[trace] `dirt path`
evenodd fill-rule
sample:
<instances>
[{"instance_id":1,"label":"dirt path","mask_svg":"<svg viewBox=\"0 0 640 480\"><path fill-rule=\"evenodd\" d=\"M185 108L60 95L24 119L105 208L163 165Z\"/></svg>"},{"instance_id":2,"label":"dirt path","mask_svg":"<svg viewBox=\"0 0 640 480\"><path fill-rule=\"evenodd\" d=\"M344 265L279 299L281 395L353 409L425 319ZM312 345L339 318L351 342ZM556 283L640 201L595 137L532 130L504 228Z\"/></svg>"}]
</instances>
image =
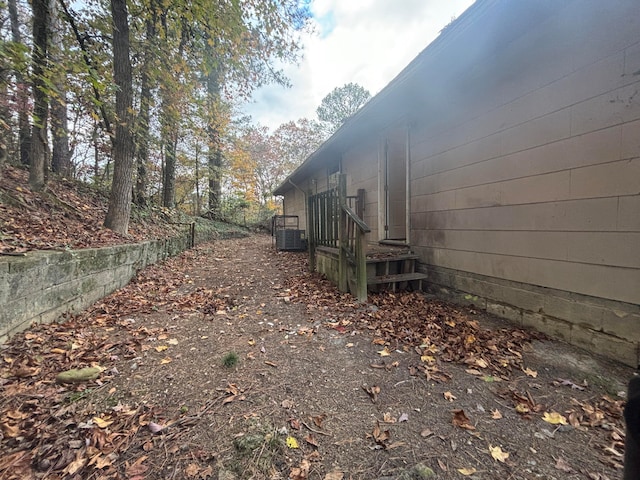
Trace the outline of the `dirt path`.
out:
<instances>
[{"instance_id":1,"label":"dirt path","mask_svg":"<svg viewBox=\"0 0 640 480\"><path fill-rule=\"evenodd\" d=\"M382 295L361 306L305 270L306 254L276 252L268 237L256 236L207 244L145 272L128 287L64 325L38 326L2 348L2 414L0 478L257 479L508 479L619 479L624 436L620 415L624 404L618 397L632 371L597 360L563 344L537 340L481 313L429 302L420 296ZM106 368L99 380L76 386L54 384L55 373L65 368L86 366L94 362Z\"/></svg>"}]
</instances>

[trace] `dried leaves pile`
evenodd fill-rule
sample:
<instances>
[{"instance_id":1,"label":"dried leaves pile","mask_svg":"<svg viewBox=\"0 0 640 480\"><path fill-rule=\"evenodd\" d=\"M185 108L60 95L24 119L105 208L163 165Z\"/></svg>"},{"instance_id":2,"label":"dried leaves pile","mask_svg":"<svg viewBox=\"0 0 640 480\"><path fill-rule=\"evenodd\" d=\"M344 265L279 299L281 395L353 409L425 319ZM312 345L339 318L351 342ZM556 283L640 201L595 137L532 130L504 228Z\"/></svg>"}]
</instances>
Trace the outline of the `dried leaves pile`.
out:
<instances>
[{"instance_id":1,"label":"dried leaves pile","mask_svg":"<svg viewBox=\"0 0 640 480\"><path fill-rule=\"evenodd\" d=\"M103 478L142 479L148 468L145 455L129 458L130 452L150 450L155 426L163 414L157 407L146 405L131 406L118 402L112 405L96 406L97 411L89 411L77 401L100 389L109 389L109 377L120 374L113 365L120 359L133 359L150 346L146 340L167 337L163 329L153 329L137 323L131 315L161 310L202 313L207 316L232 307L231 298L200 288L181 293L180 286L190 281L181 267L198 256L197 249L160 266L153 266L143 271L126 287L105 298L80 315L70 317L62 324L35 325L28 331L18 334L0 349L0 387L3 393L0 402L0 479L29 479L46 474L46 479L86 478L90 472ZM63 369L80 368L98 365L103 372L97 380L76 385L56 383L56 375Z\"/></svg>"},{"instance_id":2,"label":"dried leaves pile","mask_svg":"<svg viewBox=\"0 0 640 480\"><path fill-rule=\"evenodd\" d=\"M83 184L57 178L50 179L46 191L38 193L29 189L27 180L28 172L8 165L4 165L0 177L0 254L18 254L37 249L54 249L94 247L135 242L150 238L164 238L177 233L176 226L166 223L163 212L159 210L152 220L147 222L131 220L128 236L120 235L102 226L107 208L107 199L103 194Z\"/></svg>"},{"instance_id":3,"label":"dried leaves pile","mask_svg":"<svg viewBox=\"0 0 640 480\"><path fill-rule=\"evenodd\" d=\"M529 421L534 414L551 425L567 425L580 430L597 427L607 432L605 441L596 442L601 455L601 461L616 469L622 469L625 433L622 424L623 400L616 400L607 395L587 401L573 399L563 412L567 417L554 411L547 411L548 407L536 400L530 391L520 391L508 383L515 373L535 378L538 373L523 365L523 349L533 340L544 340L545 336L535 331L512 328L485 329L474 318L477 312L470 308L463 309L429 298L418 292L386 292L369 295L369 305L364 306L355 302L350 295L338 292L331 283L316 274L305 274L300 264L299 276L293 277L287 293L293 301L305 302L309 313L326 322L340 332L365 330L374 336L373 343L385 347L377 353L382 357L390 356L392 351L398 349L405 351L413 349L420 356L421 364L409 367L412 374L423 373L429 381L447 382L451 377L443 368L448 361L463 364L467 373L488 382L505 382L508 386L498 391L499 396L511 402L516 412ZM454 410L453 424L464 429L475 430L463 410ZM575 390L586 389L564 378L553 382L555 386L565 386ZM504 462L509 455L497 447L490 453L499 461ZM374 401L379 391L364 389ZM456 397L445 391L444 398L452 402ZM493 414L495 419L503 417L497 409ZM377 436L374 430L373 437L378 442L384 432ZM575 470L563 470L562 462L555 468L568 472Z\"/></svg>"}]
</instances>

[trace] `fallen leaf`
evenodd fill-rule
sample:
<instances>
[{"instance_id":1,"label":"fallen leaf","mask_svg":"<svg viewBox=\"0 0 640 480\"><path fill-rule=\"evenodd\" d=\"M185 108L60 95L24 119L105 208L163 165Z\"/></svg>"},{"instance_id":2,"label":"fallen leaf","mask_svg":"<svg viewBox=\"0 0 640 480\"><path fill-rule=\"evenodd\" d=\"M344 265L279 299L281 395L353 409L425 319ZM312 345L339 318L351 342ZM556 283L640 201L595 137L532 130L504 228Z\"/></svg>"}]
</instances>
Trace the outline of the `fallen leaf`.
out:
<instances>
[{"instance_id":1,"label":"fallen leaf","mask_svg":"<svg viewBox=\"0 0 640 480\"><path fill-rule=\"evenodd\" d=\"M390 450L393 449L406 445L406 443L405 442L397 441L386 446L386 449Z\"/></svg>"},{"instance_id":2,"label":"fallen leaf","mask_svg":"<svg viewBox=\"0 0 640 480\"><path fill-rule=\"evenodd\" d=\"M544 412L542 419L546 422L555 425L561 424L562 425L567 425L567 421L565 417L560 414L556 412L552 411L553 412Z\"/></svg>"},{"instance_id":3,"label":"fallen leaf","mask_svg":"<svg viewBox=\"0 0 640 480\"><path fill-rule=\"evenodd\" d=\"M323 423L326 418L326 415L324 414L320 414L322 415L318 415L310 417L313 422L318 428L322 429L323 427Z\"/></svg>"},{"instance_id":4,"label":"fallen leaf","mask_svg":"<svg viewBox=\"0 0 640 480\"><path fill-rule=\"evenodd\" d=\"M200 469L198 465L193 463L191 463L186 467L185 472L188 478L189 477L194 477L198 474Z\"/></svg>"},{"instance_id":5,"label":"fallen leaf","mask_svg":"<svg viewBox=\"0 0 640 480\"><path fill-rule=\"evenodd\" d=\"M178 345L178 340L175 338L171 338L173 339L169 339L167 343L170 345Z\"/></svg>"},{"instance_id":6,"label":"fallen leaf","mask_svg":"<svg viewBox=\"0 0 640 480\"><path fill-rule=\"evenodd\" d=\"M397 421L397 419L396 418L392 416L390 412L385 412L383 415L383 422L386 423L396 423Z\"/></svg>"},{"instance_id":7,"label":"fallen leaf","mask_svg":"<svg viewBox=\"0 0 640 480\"><path fill-rule=\"evenodd\" d=\"M303 459L298 467L293 467L288 477L292 480L307 480L311 464L307 459Z\"/></svg>"},{"instance_id":8,"label":"fallen leaf","mask_svg":"<svg viewBox=\"0 0 640 480\"><path fill-rule=\"evenodd\" d=\"M100 417L93 417L93 422L100 428L105 428L113 423L113 420L106 420Z\"/></svg>"},{"instance_id":9,"label":"fallen leaf","mask_svg":"<svg viewBox=\"0 0 640 480\"><path fill-rule=\"evenodd\" d=\"M475 430L474 426L470 424L470 421L462 409L457 409L452 411L453 417L452 423L456 426L460 428L471 430Z\"/></svg>"},{"instance_id":10,"label":"fallen leaf","mask_svg":"<svg viewBox=\"0 0 640 480\"><path fill-rule=\"evenodd\" d=\"M136 460L133 464L127 466L125 472L128 477L133 477L139 475L143 475L150 467L142 464L149 456L143 455Z\"/></svg>"},{"instance_id":11,"label":"fallen leaf","mask_svg":"<svg viewBox=\"0 0 640 480\"><path fill-rule=\"evenodd\" d=\"M380 351L376 352L381 356L383 357L386 356L390 356L391 352L389 351L387 347L384 347L384 349Z\"/></svg>"},{"instance_id":12,"label":"fallen leaf","mask_svg":"<svg viewBox=\"0 0 640 480\"><path fill-rule=\"evenodd\" d=\"M489 449L490 453L493 458L498 461L504 463L509 456L509 453L502 450L500 446L492 447L490 444Z\"/></svg>"},{"instance_id":13,"label":"fallen leaf","mask_svg":"<svg viewBox=\"0 0 640 480\"><path fill-rule=\"evenodd\" d=\"M295 449L299 448L298 442L297 441L295 437L289 436L286 439L286 444L288 448Z\"/></svg>"},{"instance_id":14,"label":"fallen leaf","mask_svg":"<svg viewBox=\"0 0 640 480\"><path fill-rule=\"evenodd\" d=\"M492 419L499 419L503 418L503 417L500 411L496 409L494 410L492 410Z\"/></svg>"},{"instance_id":15,"label":"fallen leaf","mask_svg":"<svg viewBox=\"0 0 640 480\"><path fill-rule=\"evenodd\" d=\"M375 403L377 399L377 397L381 390L379 386L374 385L370 387L362 386L363 390L370 396L371 400Z\"/></svg>"},{"instance_id":16,"label":"fallen leaf","mask_svg":"<svg viewBox=\"0 0 640 480\"><path fill-rule=\"evenodd\" d=\"M304 440L311 445L317 447L319 447L319 445L313 434L310 433L304 437Z\"/></svg>"},{"instance_id":17,"label":"fallen leaf","mask_svg":"<svg viewBox=\"0 0 640 480\"><path fill-rule=\"evenodd\" d=\"M4 424L0 424L3 434L7 437L11 438L15 438L19 436L20 434L20 430L17 425L12 425L8 423L2 423Z\"/></svg>"},{"instance_id":18,"label":"fallen leaf","mask_svg":"<svg viewBox=\"0 0 640 480\"><path fill-rule=\"evenodd\" d=\"M429 429L423 429L420 434L423 438L425 438L430 436L434 434L434 432Z\"/></svg>"},{"instance_id":19,"label":"fallen leaf","mask_svg":"<svg viewBox=\"0 0 640 480\"><path fill-rule=\"evenodd\" d=\"M379 423L376 423L376 425L373 430L371 435L374 439L377 444L383 445L390 437L390 431L388 430L381 430L380 427Z\"/></svg>"},{"instance_id":20,"label":"fallen leaf","mask_svg":"<svg viewBox=\"0 0 640 480\"><path fill-rule=\"evenodd\" d=\"M458 469L458 472L465 476L469 476L475 474L477 470L475 468L471 467L469 468L462 468Z\"/></svg>"},{"instance_id":21,"label":"fallen leaf","mask_svg":"<svg viewBox=\"0 0 640 480\"><path fill-rule=\"evenodd\" d=\"M407 422L409 419L409 417L407 413L402 413L399 418L398 421L398 423Z\"/></svg>"},{"instance_id":22,"label":"fallen leaf","mask_svg":"<svg viewBox=\"0 0 640 480\"><path fill-rule=\"evenodd\" d=\"M25 419L29 417L29 413L22 412L19 410L8 410L10 411L6 412L6 417L11 419L14 420L21 420Z\"/></svg>"},{"instance_id":23,"label":"fallen leaf","mask_svg":"<svg viewBox=\"0 0 640 480\"><path fill-rule=\"evenodd\" d=\"M107 457L102 455L103 454L98 454L91 458L91 459L89 463L90 466L93 465L98 469L102 469L113 465L112 464L111 460Z\"/></svg>"},{"instance_id":24,"label":"fallen leaf","mask_svg":"<svg viewBox=\"0 0 640 480\"><path fill-rule=\"evenodd\" d=\"M341 471L335 470L326 474L323 480L342 480L344 477L344 473Z\"/></svg>"},{"instance_id":25,"label":"fallen leaf","mask_svg":"<svg viewBox=\"0 0 640 480\"><path fill-rule=\"evenodd\" d=\"M556 460L556 464L553 466L557 469L567 473L571 473L575 471L568 462L561 457L560 457Z\"/></svg>"},{"instance_id":26,"label":"fallen leaf","mask_svg":"<svg viewBox=\"0 0 640 480\"><path fill-rule=\"evenodd\" d=\"M450 391L447 391L443 393L444 398L450 402L452 402L457 399Z\"/></svg>"},{"instance_id":27,"label":"fallen leaf","mask_svg":"<svg viewBox=\"0 0 640 480\"><path fill-rule=\"evenodd\" d=\"M74 475L82 469L87 462L88 459L85 457L81 457L77 458L72 462L65 468L65 472L69 475L72 476Z\"/></svg>"},{"instance_id":28,"label":"fallen leaf","mask_svg":"<svg viewBox=\"0 0 640 480\"><path fill-rule=\"evenodd\" d=\"M169 357L164 357L160 362L161 365L171 363L172 361L173 360Z\"/></svg>"},{"instance_id":29,"label":"fallen leaf","mask_svg":"<svg viewBox=\"0 0 640 480\"><path fill-rule=\"evenodd\" d=\"M483 359L476 359L475 363L478 367L482 368L486 368L488 367L488 363Z\"/></svg>"},{"instance_id":30,"label":"fallen leaf","mask_svg":"<svg viewBox=\"0 0 640 480\"><path fill-rule=\"evenodd\" d=\"M527 375L533 378L536 378L538 374L537 371L535 371L527 367L528 368L523 368L523 372Z\"/></svg>"},{"instance_id":31,"label":"fallen leaf","mask_svg":"<svg viewBox=\"0 0 640 480\"><path fill-rule=\"evenodd\" d=\"M168 349L168 346L166 345L158 345L160 346L156 346L155 349L158 352L162 352Z\"/></svg>"},{"instance_id":32,"label":"fallen leaf","mask_svg":"<svg viewBox=\"0 0 640 480\"><path fill-rule=\"evenodd\" d=\"M200 479L203 480L213 476L213 467L209 464L205 469L201 470L199 474Z\"/></svg>"}]
</instances>

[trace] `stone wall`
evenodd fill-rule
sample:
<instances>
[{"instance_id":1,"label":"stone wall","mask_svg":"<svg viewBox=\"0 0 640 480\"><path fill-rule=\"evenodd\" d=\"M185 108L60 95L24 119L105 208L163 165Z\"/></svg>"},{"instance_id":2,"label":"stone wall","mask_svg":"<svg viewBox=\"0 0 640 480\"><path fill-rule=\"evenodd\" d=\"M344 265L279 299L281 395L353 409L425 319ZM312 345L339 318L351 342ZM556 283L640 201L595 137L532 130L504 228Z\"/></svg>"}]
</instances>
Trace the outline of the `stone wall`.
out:
<instances>
[{"instance_id":1,"label":"stone wall","mask_svg":"<svg viewBox=\"0 0 640 480\"><path fill-rule=\"evenodd\" d=\"M13 334L27 328L33 323L53 322L66 312L78 312L128 283L138 270L179 253L191 247L188 233L177 237L134 244L66 251L42 251L30 252L24 257L5 256L0 258L0 343L4 342ZM197 241L207 240L197 234Z\"/></svg>"}]
</instances>

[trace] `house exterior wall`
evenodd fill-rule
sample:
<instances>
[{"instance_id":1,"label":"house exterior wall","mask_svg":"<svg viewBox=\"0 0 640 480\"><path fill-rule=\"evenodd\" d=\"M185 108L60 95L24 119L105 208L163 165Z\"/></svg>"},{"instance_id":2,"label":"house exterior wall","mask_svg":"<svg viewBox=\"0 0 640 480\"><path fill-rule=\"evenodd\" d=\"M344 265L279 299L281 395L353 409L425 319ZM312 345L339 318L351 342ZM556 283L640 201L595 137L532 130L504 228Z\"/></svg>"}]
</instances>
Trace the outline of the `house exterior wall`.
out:
<instances>
[{"instance_id":1,"label":"house exterior wall","mask_svg":"<svg viewBox=\"0 0 640 480\"><path fill-rule=\"evenodd\" d=\"M307 208L308 194L313 194L325 191L329 188L329 174L327 168L318 168L303 181L290 186L287 190L284 196L284 206L283 211L285 215L297 215L299 218L299 228L308 231L307 218Z\"/></svg>"},{"instance_id":2,"label":"house exterior wall","mask_svg":"<svg viewBox=\"0 0 640 480\"><path fill-rule=\"evenodd\" d=\"M298 188L293 187L288 190L284 200L284 206L283 210L285 215L295 215L299 217L299 228L307 231L306 220L306 208L307 202L305 193Z\"/></svg>"},{"instance_id":3,"label":"house exterior wall","mask_svg":"<svg viewBox=\"0 0 640 480\"><path fill-rule=\"evenodd\" d=\"M379 142L378 137L365 140L360 144L346 152L342 158L342 172L347 175L347 195L356 195L359 189L365 189L365 203L363 219L372 231L366 235L369 240L375 240L379 239L378 232L378 164Z\"/></svg>"},{"instance_id":4,"label":"house exterior wall","mask_svg":"<svg viewBox=\"0 0 640 480\"><path fill-rule=\"evenodd\" d=\"M444 96L457 96L445 115L420 121L411 130L411 212L412 246L421 257L424 271L430 275L432 291L476 303L520 323L529 325L637 367L640 341L640 86L640 4L635 0L567 2L567 6L494 54L469 74L465 91L442 92Z\"/></svg>"}]
</instances>

